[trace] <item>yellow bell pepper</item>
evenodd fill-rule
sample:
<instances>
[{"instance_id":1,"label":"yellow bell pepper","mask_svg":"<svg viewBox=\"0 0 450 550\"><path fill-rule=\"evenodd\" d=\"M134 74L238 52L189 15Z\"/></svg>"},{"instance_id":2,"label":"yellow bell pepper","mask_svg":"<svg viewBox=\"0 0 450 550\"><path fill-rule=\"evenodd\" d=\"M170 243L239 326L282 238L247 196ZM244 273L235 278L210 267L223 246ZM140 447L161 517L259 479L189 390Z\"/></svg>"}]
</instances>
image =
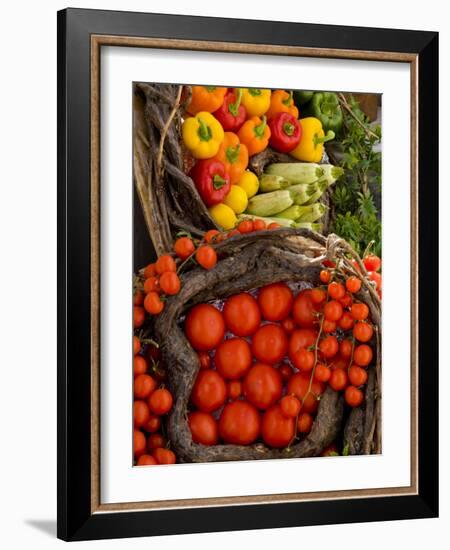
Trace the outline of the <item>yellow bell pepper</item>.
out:
<instances>
[{"instance_id":1,"label":"yellow bell pepper","mask_svg":"<svg viewBox=\"0 0 450 550\"><path fill-rule=\"evenodd\" d=\"M324 143L333 139L335 136L334 132L330 130L325 136L325 134L320 120L314 117L308 117L299 120L302 130L302 136L299 143L295 149L290 152L290 155L301 161L319 163L321 160L323 155Z\"/></svg>"},{"instance_id":2,"label":"yellow bell pepper","mask_svg":"<svg viewBox=\"0 0 450 550\"><path fill-rule=\"evenodd\" d=\"M210 113L205 111L201 111L194 116L184 120L182 128L182 135L184 144L189 150L194 158L199 159L206 159L214 157L217 153L224 138L224 132L222 127L218 120Z\"/></svg>"},{"instance_id":3,"label":"yellow bell pepper","mask_svg":"<svg viewBox=\"0 0 450 550\"><path fill-rule=\"evenodd\" d=\"M209 208L209 212L214 221L221 227L226 230L234 228L237 222L237 218L235 214L231 208L223 203L219 203Z\"/></svg>"},{"instance_id":4,"label":"yellow bell pepper","mask_svg":"<svg viewBox=\"0 0 450 550\"><path fill-rule=\"evenodd\" d=\"M268 111L271 101L271 90L267 89L251 88L241 88L242 92L242 96L241 103L245 108L247 112L248 118L255 116L260 117Z\"/></svg>"},{"instance_id":5,"label":"yellow bell pepper","mask_svg":"<svg viewBox=\"0 0 450 550\"><path fill-rule=\"evenodd\" d=\"M235 214L240 214L246 210L248 203L248 198L246 193L244 189L238 185L231 185L230 190L223 201L224 204L228 206L232 209Z\"/></svg>"}]
</instances>

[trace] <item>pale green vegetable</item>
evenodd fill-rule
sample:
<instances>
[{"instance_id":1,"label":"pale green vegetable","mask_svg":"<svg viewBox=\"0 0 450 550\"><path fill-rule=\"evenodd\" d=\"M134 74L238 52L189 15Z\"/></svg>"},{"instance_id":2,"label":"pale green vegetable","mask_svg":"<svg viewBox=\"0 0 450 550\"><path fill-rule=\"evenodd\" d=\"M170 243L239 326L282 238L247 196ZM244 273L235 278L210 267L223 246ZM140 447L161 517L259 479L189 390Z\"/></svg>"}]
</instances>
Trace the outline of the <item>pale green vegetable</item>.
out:
<instances>
[{"instance_id":1,"label":"pale green vegetable","mask_svg":"<svg viewBox=\"0 0 450 550\"><path fill-rule=\"evenodd\" d=\"M345 171L340 167L327 164L305 163L299 162L297 163L276 163L269 165L266 169L266 173L268 174L280 176L286 179L292 184L311 183L319 180L325 179L329 185L333 184Z\"/></svg>"},{"instance_id":2,"label":"pale green vegetable","mask_svg":"<svg viewBox=\"0 0 450 550\"><path fill-rule=\"evenodd\" d=\"M238 216L238 220L241 221L248 219L253 220L261 220L265 222L267 226L271 223L277 223L284 227L293 227L296 225L293 220L289 219L273 217L266 217L253 215L243 214Z\"/></svg>"},{"instance_id":3,"label":"pale green vegetable","mask_svg":"<svg viewBox=\"0 0 450 550\"><path fill-rule=\"evenodd\" d=\"M294 227L298 229L309 229L314 231L321 232L323 229L323 224L319 223L303 222L297 222L299 223L295 223Z\"/></svg>"},{"instance_id":4,"label":"pale green vegetable","mask_svg":"<svg viewBox=\"0 0 450 550\"><path fill-rule=\"evenodd\" d=\"M288 208L278 213L278 214L274 215L274 217L279 218L277 217L295 220L300 217L302 213L301 208L300 206L294 204Z\"/></svg>"},{"instance_id":5,"label":"pale green vegetable","mask_svg":"<svg viewBox=\"0 0 450 550\"><path fill-rule=\"evenodd\" d=\"M300 184L290 186L287 190L291 193L291 197L296 205L301 205L306 203L317 193L318 187L318 182Z\"/></svg>"},{"instance_id":6,"label":"pale green vegetable","mask_svg":"<svg viewBox=\"0 0 450 550\"><path fill-rule=\"evenodd\" d=\"M280 212L291 206L294 202L289 191L285 190L280 190L253 196L249 201L246 211L246 213L259 216L270 216Z\"/></svg>"},{"instance_id":7,"label":"pale green vegetable","mask_svg":"<svg viewBox=\"0 0 450 550\"><path fill-rule=\"evenodd\" d=\"M322 195L327 189L329 186L327 180L320 180L316 185L316 189L315 191L304 204L305 205L310 205L318 201Z\"/></svg>"},{"instance_id":8,"label":"pale green vegetable","mask_svg":"<svg viewBox=\"0 0 450 550\"><path fill-rule=\"evenodd\" d=\"M302 222L314 222L321 218L324 214L328 208L324 204L320 203L315 203L311 205L301 206L301 213L299 217L296 221L297 223Z\"/></svg>"},{"instance_id":9,"label":"pale green vegetable","mask_svg":"<svg viewBox=\"0 0 450 550\"><path fill-rule=\"evenodd\" d=\"M286 189L290 184L290 182L284 178L280 176L266 174L262 174L259 180L260 184L259 187L259 192L262 193L272 192L273 191Z\"/></svg>"}]
</instances>

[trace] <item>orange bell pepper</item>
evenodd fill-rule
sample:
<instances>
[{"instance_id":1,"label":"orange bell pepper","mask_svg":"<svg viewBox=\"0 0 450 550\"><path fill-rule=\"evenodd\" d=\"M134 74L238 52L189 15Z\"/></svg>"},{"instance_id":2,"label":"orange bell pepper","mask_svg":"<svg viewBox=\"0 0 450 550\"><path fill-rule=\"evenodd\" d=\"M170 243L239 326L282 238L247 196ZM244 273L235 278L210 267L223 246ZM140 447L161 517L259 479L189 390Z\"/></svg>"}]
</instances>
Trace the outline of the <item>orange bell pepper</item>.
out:
<instances>
[{"instance_id":1,"label":"orange bell pepper","mask_svg":"<svg viewBox=\"0 0 450 550\"><path fill-rule=\"evenodd\" d=\"M209 86L192 86L192 97L187 110L190 113L194 115L202 111L208 112L212 113L221 107L226 93L227 93L227 88L223 87Z\"/></svg>"},{"instance_id":2,"label":"orange bell pepper","mask_svg":"<svg viewBox=\"0 0 450 550\"><path fill-rule=\"evenodd\" d=\"M295 105L293 99L293 93L291 90L289 93L284 90L277 90L272 92L270 105L269 109L266 114L267 118L270 119L277 115L280 112L286 112L298 119L299 115L298 109Z\"/></svg>"},{"instance_id":3,"label":"orange bell pepper","mask_svg":"<svg viewBox=\"0 0 450 550\"><path fill-rule=\"evenodd\" d=\"M229 175L231 184L236 184L240 179L242 174L248 166L249 155L246 145L240 142L238 135L232 132L225 132L223 141L218 152L214 158L224 164L226 171Z\"/></svg>"},{"instance_id":4,"label":"orange bell pepper","mask_svg":"<svg viewBox=\"0 0 450 550\"><path fill-rule=\"evenodd\" d=\"M271 133L269 126L267 124L266 115L261 118L254 116L247 120L239 130L238 135L241 143L245 144L247 147L249 156L251 156L261 152L267 148Z\"/></svg>"}]
</instances>

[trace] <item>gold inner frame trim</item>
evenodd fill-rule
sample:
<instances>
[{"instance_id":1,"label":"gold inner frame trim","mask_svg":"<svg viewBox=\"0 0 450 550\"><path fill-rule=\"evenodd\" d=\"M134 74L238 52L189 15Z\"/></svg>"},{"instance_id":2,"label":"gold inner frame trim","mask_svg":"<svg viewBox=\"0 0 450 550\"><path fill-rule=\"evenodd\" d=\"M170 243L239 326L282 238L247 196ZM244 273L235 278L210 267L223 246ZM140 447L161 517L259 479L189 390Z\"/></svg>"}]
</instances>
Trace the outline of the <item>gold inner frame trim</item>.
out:
<instances>
[{"instance_id":1,"label":"gold inner frame trim","mask_svg":"<svg viewBox=\"0 0 450 550\"><path fill-rule=\"evenodd\" d=\"M134 37L107 35L91 35L91 86L90 93L91 127L90 134L91 166L90 170L91 184L91 513L99 513L141 510L212 507L234 505L265 504L322 500L356 499L360 498L414 495L418 493L418 254L418 55L410 53L337 49L188 40ZM100 103L100 51L102 46L133 47L252 54L400 62L409 64L411 77L411 227L411 458L411 484L407 487L350 490L244 496L102 504L100 500L100 309Z\"/></svg>"}]
</instances>

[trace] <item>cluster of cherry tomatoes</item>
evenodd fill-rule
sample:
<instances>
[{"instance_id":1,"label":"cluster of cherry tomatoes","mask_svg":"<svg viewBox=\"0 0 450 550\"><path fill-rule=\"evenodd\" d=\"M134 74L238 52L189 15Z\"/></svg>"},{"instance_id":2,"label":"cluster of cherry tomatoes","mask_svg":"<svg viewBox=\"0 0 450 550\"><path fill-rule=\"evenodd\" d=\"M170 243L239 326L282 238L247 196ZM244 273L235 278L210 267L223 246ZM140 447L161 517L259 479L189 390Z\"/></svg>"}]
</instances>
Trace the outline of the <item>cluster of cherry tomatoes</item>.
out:
<instances>
[{"instance_id":1,"label":"cluster of cherry tomatoes","mask_svg":"<svg viewBox=\"0 0 450 550\"><path fill-rule=\"evenodd\" d=\"M138 337L134 336L133 342L134 354L133 368L134 374L134 402L133 406L134 426L134 456L137 465L172 464L176 462L176 457L173 451L167 448L167 442L162 432L162 418L171 410L173 403L173 397L170 391L164 387L165 371L159 367L159 349L152 344L148 345L145 356Z\"/></svg>"},{"instance_id":2,"label":"cluster of cherry tomatoes","mask_svg":"<svg viewBox=\"0 0 450 550\"><path fill-rule=\"evenodd\" d=\"M360 406L364 400L363 387L367 380L367 369L373 358L371 343L374 332L367 305L355 298L361 287L361 280L356 276L340 279L335 269L323 269L320 277L323 284L317 287L300 290L296 295L288 285L282 282L260 288L257 293L243 293L232 296L218 305L205 303L194 306L187 314L184 326L187 338L199 357L200 368L191 396L191 410L188 420L194 442L212 446L221 441L228 444L248 445L260 440L272 448L286 448L311 431L321 395L329 384L334 391L343 391L346 403L351 407Z\"/></svg>"},{"instance_id":3,"label":"cluster of cherry tomatoes","mask_svg":"<svg viewBox=\"0 0 450 550\"><path fill-rule=\"evenodd\" d=\"M146 312L151 315L158 315L164 308L165 297L178 294L182 285L178 274L185 262L195 259L196 263L205 269L210 270L217 264L217 254L211 244L220 242L235 235L268 229L276 229L281 227L278 223L274 222L268 225L262 220L242 220L235 229L227 233L211 230L207 231L200 242L188 235L179 237L174 244L174 252L175 258L169 254L161 255L155 263L149 264L144 271L144 277L143 290L135 293L134 298L134 315L133 322L134 328L140 328L144 324Z\"/></svg>"}]
</instances>

